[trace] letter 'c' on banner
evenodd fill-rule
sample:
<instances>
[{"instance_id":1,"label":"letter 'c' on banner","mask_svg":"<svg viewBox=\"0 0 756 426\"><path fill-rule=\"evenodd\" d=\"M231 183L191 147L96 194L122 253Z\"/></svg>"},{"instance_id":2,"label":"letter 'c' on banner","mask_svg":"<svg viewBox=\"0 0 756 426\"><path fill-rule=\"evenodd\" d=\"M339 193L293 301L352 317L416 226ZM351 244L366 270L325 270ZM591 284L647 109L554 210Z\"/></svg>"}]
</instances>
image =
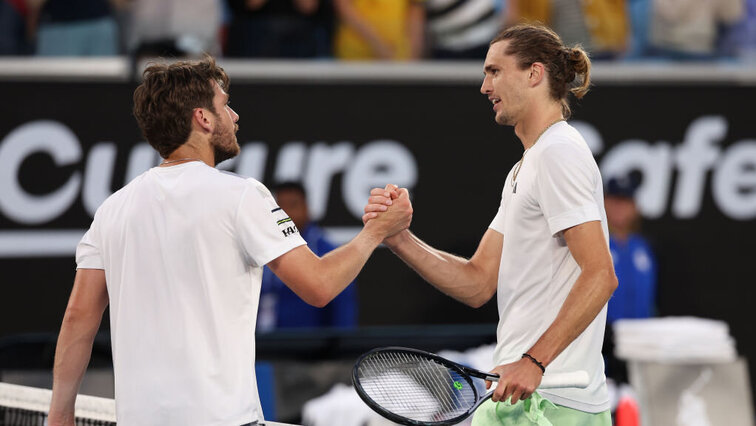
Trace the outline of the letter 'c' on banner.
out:
<instances>
[{"instance_id":1,"label":"letter 'c' on banner","mask_svg":"<svg viewBox=\"0 0 756 426\"><path fill-rule=\"evenodd\" d=\"M41 152L50 155L57 166L66 166L80 161L82 156L79 140L69 128L55 121L41 120L27 123L13 130L0 143L0 195L0 212L8 218L18 223L31 225L45 223L63 214L74 202L79 192L81 181L81 174L77 171L60 187L51 193L43 195L29 194L21 185L19 174L21 165L26 158L35 153Z\"/></svg>"}]
</instances>

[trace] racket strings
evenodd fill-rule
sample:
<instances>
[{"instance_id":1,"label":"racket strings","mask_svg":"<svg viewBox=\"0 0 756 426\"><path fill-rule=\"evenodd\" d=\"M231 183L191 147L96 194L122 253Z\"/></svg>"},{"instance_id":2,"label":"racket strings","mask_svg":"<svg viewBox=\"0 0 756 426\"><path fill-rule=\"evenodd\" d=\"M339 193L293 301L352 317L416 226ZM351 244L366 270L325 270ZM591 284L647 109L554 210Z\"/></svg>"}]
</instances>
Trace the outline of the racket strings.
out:
<instances>
[{"instance_id":1,"label":"racket strings","mask_svg":"<svg viewBox=\"0 0 756 426\"><path fill-rule=\"evenodd\" d=\"M423 400L415 400L416 392L426 390L415 388L415 382L409 380L412 378L401 371L392 368L385 356L381 355L374 358L369 362L363 364L364 370L367 374L364 374L361 381L362 385L371 397L382 405L407 411L421 409L418 405L418 401L423 402Z\"/></svg>"},{"instance_id":2,"label":"racket strings","mask_svg":"<svg viewBox=\"0 0 756 426\"><path fill-rule=\"evenodd\" d=\"M417 366L422 368L413 368L407 370L415 381L423 386L430 392L440 405L443 411L449 411L455 407L454 403L448 393L444 391L448 386L442 376L448 375L446 368L434 363L425 363L413 356L403 353L398 358L408 366Z\"/></svg>"},{"instance_id":3,"label":"racket strings","mask_svg":"<svg viewBox=\"0 0 756 426\"><path fill-rule=\"evenodd\" d=\"M407 418L424 421L437 421L451 419L466 413L477 402L477 396L468 378L442 364L430 359L406 352L380 352L363 359L357 371L360 383L367 396L388 411Z\"/></svg>"},{"instance_id":4,"label":"racket strings","mask_svg":"<svg viewBox=\"0 0 756 426\"><path fill-rule=\"evenodd\" d=\"M451 418L466 411L474 401L474 393L469 402L459 398L460 391L453 387L456 381L460 384L466 381L455 373L460 382L451 376L450 371L447 367L432 360L406 353L396 353L383 357L384 363L393 366L392 362L398 362L402 372L410 377L413 381L413 386L422 386L424 392L414 393L413 397L419 396L428 400L430 410L425 410L426 417L436 420L446 418Z\"/></svg>"},{"instance_id":5,"label":"racket strings","mask_svg":"<svg viewBox=\"0 0 756 426\"><path fill-rule=\"evenodd\" d=\"M375 358L374 371L375 375L372 377L371 384L375 389L380 391L382 397L381 402L390 402L385 406L388 408L396 409L398 413L418 411L423 412L429 411L435 409L435 402L427 395L424 394L430 390L424 387L420 387L413 374L405 369L397 369L393 363L397 360L392 359L382 354Z\"/></svg>"},{"instance_id":6,"label":"racket strings","mask_svg":"<svg viewBox=\"0 0 756 426\"><path fill-rule=\"evenodd\" d=\"M405 368L397 367L396 363L398 360L388 356L380 354L367 362L363 362L363 369L361 381L362 387L371 398L384 408L396 414L408 417L415 416L422 420L432 420L434 415L440 408L438 401L430 392L432 388L421 384L424 380L418 381L419 376L417 372L413 372Z\"/></svg>"},{"instance_id":7,"label":"racket strings","mask_svg":"<svg viewBox=\"0 0 756 426\"><path fill-rule=\"evenodd\" d=\"M425 383L431 383L436 386L429 388L442 404L442 407L445 412L451 411L461 406L462 402L455 392L448 392L449 386L453 386L455 381L451 376L449 369L444 366L404 353L402 358L409 364L414 363L422 364L428 367L415 370Z\"/></svg>"}]
</instances>

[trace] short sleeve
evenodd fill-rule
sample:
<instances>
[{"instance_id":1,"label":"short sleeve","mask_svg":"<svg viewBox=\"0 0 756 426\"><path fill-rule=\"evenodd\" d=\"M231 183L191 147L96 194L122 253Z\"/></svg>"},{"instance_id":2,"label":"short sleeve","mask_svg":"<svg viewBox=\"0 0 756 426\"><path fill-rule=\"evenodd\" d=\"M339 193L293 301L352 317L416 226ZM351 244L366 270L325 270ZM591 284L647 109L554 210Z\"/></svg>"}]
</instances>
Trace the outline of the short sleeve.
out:
<instances>
[{"instance_id":1,"label":"short sleeve","mask_svg":"<svg viewBox=\"0 0 756 426\"><path fill-rule=\"evenodd\" d=\"M488 227L502 234L504 233L505 210L505 206L503 196L502 200L498 209L497 213L492 221Z\"/></svg>"},{"instance_id":2,"label":"short sleeve","mask_svg":"<svg viewBox=\"0 0 756 426\"><path fill-rule=\"evenodd\" d=\"M236 226L237 237L246 256L254 266L262 266L296 247L306 244L290 217L278 206L269 190L263 184L249 178L247 186L242 195L236 215Z\"/></svg>"},{"instance_id":3,"label":"short sleeve","mask_svg":"<svg viewBox=\"0 0 756 426\"><path fill-rule=\"evenodd\" d=\"M505 223L506 203L505 196L505 192L508 185L511 185L512 174L514 169L514 166L509 172L506 177L504 187L502 190L500 204L497 213L492 221L488 227L504 235Z\"/></svg>"},{"instance_id":4,"label":"short sleeve","mask_svg":"<svg viewBox=\"0 0 756 426\"><path fill-rule=\"evenodd\" d=\"M96 237L99 234L97 216L96 217L89 229L84 235L77 246L76 251L76 257L77 269L104 269L104 264L101 253L100 243Z\"/></svg>"},{"instance_id":5,"label":"short sleeve","mask_svg":"<svg viewBox=\"0 0 756 426\"><path fill-rule=\"evenodd\" d=\"M600 208L597 204L595 193L598 186L599 173L595 162L588 152L567 142L552 144L541 153L537 174L537 182L538 200L551 232L553 236L570 227L591 221L601 220Z\"/></svg>"}]
</instances>

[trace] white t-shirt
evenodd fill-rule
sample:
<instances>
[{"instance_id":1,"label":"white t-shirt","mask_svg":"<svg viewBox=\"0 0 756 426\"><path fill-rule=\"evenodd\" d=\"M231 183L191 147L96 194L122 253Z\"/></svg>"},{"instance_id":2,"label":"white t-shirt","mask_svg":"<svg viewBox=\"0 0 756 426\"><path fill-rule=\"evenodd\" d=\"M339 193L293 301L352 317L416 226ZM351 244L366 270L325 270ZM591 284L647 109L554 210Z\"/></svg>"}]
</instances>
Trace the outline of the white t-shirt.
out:
<instances>
[{"instance_id":1,"label":"white t-shirt","mask_svg":"<svg viewBox=\"0 0 756 426\"><path fill-rule=\"evenodd\" d=\"M565 122L559 122L547 130L526 154L516 180L516 186L512 186L513 167L505 181L500 208L490 227L503 235L503 242L497 289L499 320L494 362L498 365L516 362L533 345L553 322L580 273L580 269L570 252L562 233L565 229L586 222L600 220L608 243L608 232L603 200L603 187L599 169L584 139L574 128ZM585 389L570 388L538 391L554 403L594 414L609 409L609 404L601 352L606 318L606 305L599 314L581 335L570 344L547 368L546 374L584 370L591 376L591 384Z\"/></svg>"},{"instance_id":2,"label":"white t-shirt","mask_svg":"<svg viewBox=\"0 0 756 426\"><path fill-rule=\"evenodd\" d=\"M87 269L104 269L110 301L111 336L115 377L115 394L118 425L130 425L239 425L262 419L254 374L255 352L255 326L263 265L290 250L305 243L284 211L279 208L267 188L258 181L219 171L200 162L190 162L176 166L152 168L109 197L96 212L93 223L77 248L77 267Z\"/></svg>"}]
</instances>

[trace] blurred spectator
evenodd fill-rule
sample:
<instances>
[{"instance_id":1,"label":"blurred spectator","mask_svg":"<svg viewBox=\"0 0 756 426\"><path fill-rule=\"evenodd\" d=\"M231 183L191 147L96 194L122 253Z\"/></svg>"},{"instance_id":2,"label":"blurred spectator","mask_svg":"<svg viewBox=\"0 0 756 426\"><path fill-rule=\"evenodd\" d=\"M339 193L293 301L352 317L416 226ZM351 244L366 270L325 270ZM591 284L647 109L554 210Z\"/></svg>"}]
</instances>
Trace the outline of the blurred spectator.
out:
<instances>
[{"instance_id":1,"label":"blurred spectator","mask_svg":"<svg viewBox=\"0 0 756 426\"><path fill-rule=\"evenodd\" d=\"M425 12L421 0L334 0L334 7L339 18L334 43L334 54L338 59L357 60L374 59L395 60L418 59L422 57L424 48L424 38Z\"/></svg>"},{"instance_id":2,"label":"blurred spectator","mask_svg":"<svg viewBox=\"0 0 756 426\"><path fill-rule=\"evenodd\" d=\"M582 5L583 0L513 0L514 7L512 14L515 22L540 22L550 27L560 36L566 45L580 44L588 51L593 51L590 33L587 25Z\"/></svg>"},{"instance_id":3,"label":"blurred spectator","mask_svg":"<svg viewBox=\"0 0 756 426\"><path fill-rule=\"evenodd\" d=\"M354 281L336 298L323 308L316 308L305 303L276 276L269 268L264 267L257 326L257 331L264 332L279 328L328 327L340 327L345 328L357 326L357 303L356 286ZM316 255L322 256L337 247L326 239L321 228L310 221L305 190L301 184L293 182L285 182L271 187L278 204L290 217L309 247Z\"/></svg>"},{"instance_id":4,"label":"blurred spectator","mask_svg":"<svg viewBox=\"0 0 756 426\"><path fill-rule=\"evenodd\" d=\"M718 26L725 24L733 24L743 16L743 0L652 0L652 9L650 42L653 48L652 55L673 59L690 59L699 60L716 58L717 46Z\"/></svg>"},{"instance_id":5,"label":"blurred spectator","mask_svg":"<svg viewBox=\"0 0 756 426\"><path fill-rule=\"evenodd\" d=\"M584 48L590 52L593 59L609 59L618 57L626 51L629 36L627 12L625 0L512 0L513 5L512 14L513 21L540 22L550 27L559 34L563 41L568 45L580 44Z\"/></svg>"},{"instance_id":6,"label":"blurred spectator","mask_svg":"<svg viewBox=\"0 0 756 426\"><path fill-rule=\"evenodd\" d=\"M605 192L605 205L610 237L610 249L619 285L608 302L606 339L604 349L607 360L607 375L620 382L628 382L624 364L614 358L611 327L615 320L626 318L646 318L655 316L657 268L656 259L651 247L644 237L639 234L640 222L641 218L635 203L635 194L640 181L632 176L609 178Z\"/></svg>"},{"instance_id":7,"label":"blurred spectator","mask_svg":"<svg viewBox=\"0 0 756 426\"><path fill-rule=\"evenodd\" d=\"M107 0L27 0L30 16L30 31L36 29L36 54L42 56L113 56L118 55L119 41L118 25L114 17L113 8L117 3L112 4Z\"/></svg>"},{"instance_id":8,"label":"blurred spectator","mask_svg":"<svg viewBox=\"0 0 756 426\"><path fill-rule=\"evenodd\" d=\"M28 13L25 0L2 0L0 3L0 55L24 55L30 53L29 43L28 42L26 21Z\"/></svg>"},{"instance_id":9,"label":"blurred spectator","mask_svg":"<svg viewBox=\"0 0 756 426\"><path fill-rule=\"evenodd\" d=\"M629 31L629 20L626 0L583 0L582 4L587 26L590 33L593 59L614 59L624 54L627 50L630 36Z\"/></svg>"},{"instance_id":10,"label":"blurred spectator","mask_svg":"<svg viewBox=\"0 0 756 426\"><path fill-rule=\"evenodd\" d=\"M489 43L501 29L504 23L503 13L505 9L502 0L461 0L450 3L446 0L426 0L426 7L428 32L430 36L431 57L438 59L475 59L480 60L485 57L488 49Z\"/></svg>"},{"instance_id":11,"label":"blurred spectator","mask_svg":"<svg viewBox=\"0 0 756 426\"><path fill-rule=\"evenodd\" d=\"M746 0L745 7L745 12L741 20L730 28L725 30L720 44L720 49L725 56L733 57L744 60L750 63L756 62L756 0Z\"/></svg>"},{"instance_id":12,"label":"blurred spectator","mask_svg":"<svg viewBox=\"0 0 756 426\"><path fill-rule=\"evenodd\" d=\"M627 8L630 28L629 33L628 48L624 58L631 60L640 59L649 55L649 40L652 0L627 0Z\"/></svg>"},{"instance_id":13,"label":"blurred spectator","mask_svg":"<svg viewBox=\"0 0 756 426\"><path fill-rule=\"evenodd\" d=\"M126 25L127 49L137 57L158 56L198 56L205 52L215 56L221 53L219 38L222 6L221 0L126 0L129 5L129 14Z\"/></svg>"},{"instance_id":14,"label":"blurred spectator","mask_svg":"<svg viewBox=\"0 0 756 426\"><path fill-rule=\"evenodd\" d=\"M226 0L233 14L228 30L228 37L225 55L233 57L292 58L305 58L330 57L332 48L331 36L333 21L333 11L329 0Z\"/></svg>"}]
</instances>

